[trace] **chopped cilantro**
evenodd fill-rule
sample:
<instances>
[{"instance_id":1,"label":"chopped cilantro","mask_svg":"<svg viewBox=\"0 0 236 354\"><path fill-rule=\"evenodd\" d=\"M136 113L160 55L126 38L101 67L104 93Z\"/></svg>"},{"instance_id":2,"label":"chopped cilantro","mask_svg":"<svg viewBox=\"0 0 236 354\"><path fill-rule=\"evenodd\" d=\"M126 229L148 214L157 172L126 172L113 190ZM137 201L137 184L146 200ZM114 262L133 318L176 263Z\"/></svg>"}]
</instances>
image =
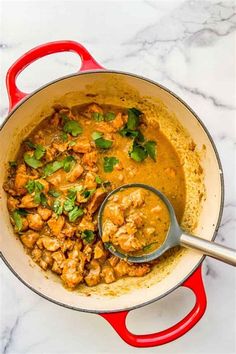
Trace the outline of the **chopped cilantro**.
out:
<instances>
[{"instance_id":1,"label":"chopped cilantro","mask_svg":"<svg viewBox=\"0 0 236 354\"><path fill-rule=\"evenodd\" d=\"M63 130L65 133L69 133L73 136L75 137L82 133L82 128L78 122L74 120L68 120L65 124L63 128Z\"/></svg>"},{"instance_id":2,"label":"chopped cilantro","mask_svg":"<svg viewBox=\"0 0 236 354\"><path fill-rule=\"evenodd\" d=\"M52 207L54 212L55 212L57 216L61 215L63 211L63 206L59 200L55 200Z\"/></svg>"},{"instance_id":3,"label":"chopped cilantro","mask_svg":"<svg viewBox=\"0 0 236 354\"><path fill-rule=\"evenodd\" d=\"M104 157L104 161L103 166L105 172L112 172L115 165L119 163L119 160L115 157Z\"/></svg>"},{"instance_id":4,"label":"chopped cilantro","mask_svg":"<svg viewBox=\"0 0 236 354\"><path fill-rule=\"evenodd\" d=\"M77 218L83 215L83 209L82 209L77 206L76 206L68 213L69 221L71 222L75 222Z\"/></svg>"},{"instance_id":5,"label":"chopped cilantro","mask_svg":"<svg viewBox=\"0 0 236 354\"><path fill-rule=\"evenodd\" d=\"M107 112L104 117L104 120L107 121L111 121L115 119L115 113L113 112Z\"/></svg>"},{"instance_id":6,"label":"chopped cilantro","mask_svg":"<svg viewBox=\"0 0 236 354\"><path fill-rule=\"evenodd\" d=\"M103 121L104 119L104 117L102 113L97 112L93 112L92 114L92 118L97 122Z\"/></svg>"},{"instance_id":7,"label":"chopped cilantro","mask_svg":"<svg viewBox=\"0 0 236 354\"><path fill-rule=\"evenodd\" d=\"M144 145L145 148L149 156L155 161L156 161L156 142L154 141L147 141Z\"/></svg>"},{"instance_id":8,"label":"chopped cilantro","mask_svg":"<svg viewBox=\"0 0 236 354\"><path fill-rule=\"evenodd\" d=\"M63 163L63 167L65 171L66 172L70 172L70 171L74 165L76 160L75 159L73 156L70 155L68 156L62 161Z\"/></svg>"},{"instance_id":9,"label":"chopped cilantro","mask_svg":"<svg viewBox=\"0 0 236 354\"><path fill-rule=\"evenodd\" d=\"M139 116L143 113L141 112L135 108L130 108L132 109L128 109L128 115L127 128L130 130L134 130L139 126L140 122Z\"/></svg>"},{"instance_id":10,"label":"chopped cilantro","mask_svg":"<svg viewBox=\"0 0 236 354\"><path fill-rule=\"evenodd\" d=\"M100 132L94 131L91 136L93 140L96 140L102 137L102 133Z\"/></svg>"},{"instance_id":11,"label":"chopped cilantro","mask_svg":"<svg viewBox=\"0 0 236 354\"><path fill-rule=\"evenodd\" d=\"M84 230L81 235L82 240L86 243L92 243L94 241L95 237L95 235L93 231L91 230Z\"/></svg>"},{"instance_id":12,"label":"chopped cilantro","mask_svg":"<svg viewBox=\"0 0 236 354\"><path fill-rule=\"evenodd\" d=\"M29 155L31 154L25 153L24 156L24 160L27 165L35 169L36 169L42 166L42 162L37 159L33 156Z\"/></svg>"},{"instance_id":13,"label":"chopped cilantro","mask_svg":"<svg viewBox=\"0 0 236 354\"><path fill-rule=\"evenodd\" d=\"M49 189L48 194L56 198L60 196L62 194L59 192L54 190L50 190Z\"/></svg>"},{"instance_id":14,"label":"chopped cilantro","mask_svg":"<svg viewBox=\"0 0 236 354\"><path fill-rule=\"evenodd\" d=\"M58 170L62 168L64 164L63 161L55 161L50 163L49 163L45 166L43 170L44 174L44 178L45 177L49 176L54 173Z\"/></svg>"}]
</instances>

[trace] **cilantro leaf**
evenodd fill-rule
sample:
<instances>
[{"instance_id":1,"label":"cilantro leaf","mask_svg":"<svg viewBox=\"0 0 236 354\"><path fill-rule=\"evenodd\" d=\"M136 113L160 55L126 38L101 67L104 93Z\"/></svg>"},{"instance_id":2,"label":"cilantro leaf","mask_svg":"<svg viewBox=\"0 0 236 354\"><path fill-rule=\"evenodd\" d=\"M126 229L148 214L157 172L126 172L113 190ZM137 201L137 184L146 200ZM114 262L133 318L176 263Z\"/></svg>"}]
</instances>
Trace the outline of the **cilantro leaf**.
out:
<instances>
[{"instance_id":1,"label":"cilantro leaf","mask_svg":"<svg viewBox=\"0 0 236 354\"><path fill-rule=\"evenodd\" d=\"M48 194L56 198L60 196L62 194L59 192L54 190L50 190L49 189Z\"/></svg>"},{"instance_id":2,"label":"cilantro leaf","mask_svg":"<svg viewBox=\"0 0 236 354\"><path fill-rule=\"evenodd\" d=\"M128 109L128 115L127 128L130 130L134 130L139 126L140 122L139 116L142 114L140 111L134 108L130 108L132 109Z\"/></svg>"},{"instance_id":3,"label":"cilantro leaf","mask_svg":"<svg viewBox=\"0 0 236 354\"><path fill-rule=\"evenodd\" d=\"M41 205L43 205L45 207L48 205L47 198L45 194L41 192L40 197L40 201Z\"/></svg>"},{"instance_id":4,"label":"cilantro leaf","mask_svg":"<svg viewBox=\"0 0 236 354\"><path fill-rule=\"evenodd\" d=\"M37 146L36 144L36 148L34 153L34 157L38 160L40 160L44 155L46 151L46 150L42 145L38 144Z\"/></svg>"},{"instance_id":5,"label":"cilantro leaf","mask_svg":"<svg viewBox=\"0 0 236 354\"><path fill-rule=\"evenodd\" d=\"M44 176L45 177L49 176L58 170L62 168L64 164L63 161L55 161L50 163L49 163L45 166L43 170Z\"/></svg>"},{"instance_id":6,"label":"cilantro leaf","mask_svg":"<svg viewBox=\"0 0 236 354\"><path fill-rule=\"evenodd\" d=\"M102 133L100 132L94 131L91 135L92 139L95 140L96 140L102 137Z\"/></svg>"},{"instance_id":7,"label":"cilantro leaf","mask_svg":"<svg viewBox=\"0 0 236 354\"><path fill-rule=\"evenodd\" d=\"M72 210L75 206L75 204L74 200L70 199L67 199L64 203L64 210L68 212Z\"/></svg>"},{"instance_id":8,"label":"cilantro leaf","mask_svg":"<svg viewBox=\"0 0 236 354\"><path fill-rule=\"evenodd\" d=\"M63 130L65 133L69 133L73 136L75 137L82 133L82 128L78 122L74 120L70 120L66 122L63 128Z\"/></svg>"},{"instance_id":9,"label":"cilantro leaf","mask_svg":"<svg viewBox=\"0 0 236 354\"><path fill-rule=\"evenodd\" d=\"M29 180L26 184L25 186L28 192L29 194L30 192L30 194L34 192L35 188L35 181L33 180Z\"/></svg>"},{"instance_id":10,"label":"cilantro leaf","mask_svg":"<svg viewBox=\"0 0 236 354\"><path fill-rule=\"evenodd\" d=\"M87 199L88 199L94 194L95 190L96 189L90 189L92 190L87 190L83 191L82 195Z\"/></svg>"},{"instance_id":11,"label":"cilantro leaf","mask_svg":"<svg viewBox=\"0 0 236 354\"><path fill-rule=\"evenodd\" d=\"M96 175L95 180L97 184L102 184L103 182L103 181L98 175L97 177Z\"/></svg>"},{"instance_id":12,"label":"cilantro leaf","mask_svg":"<svg viewBox=\"0 0 236 354\"><path fill-rule=\"evenodd\" d=\"M42 166L42 162L37 159L33 156L29 155L31 154L25 153L24 156L24 160L27 165L35 169L36 169Z\"/></svg>"},{"instance_id":13,"label":"cilantro leaf","mask_svg":"<svg viewBox=\"0 0 236 354\"><path fill-rule=\"evenodd\" d=\"M66 172L70 172L70 171L74 165L76 160L75 159L73 156L70 155L68 156L62 161L63 163L63 167L65 171Z\"/></svg>"},{"instance_id":14,"label":"cilantro leaf","mask_svg":"<svg viewBox=\"0 0 236 354\"><path fill-rule=\"evenodd\" d=\"M59 200L55 200L52 207L53 211L55 212L57 216L61 215L63 211L63 206Z\"/></svg>"},{"instance_id":15,"label":"cilantro leaf","mask_svg":"<svg viewBox=\"0 0 236 354\"><path fill-rule=\"evenodd\" d=\"M119 160L115 157L104 157L104 161L103 166L105 172L112 172L115 165L119 163Z\"/></svg>"},{"instance_id":16,"label":"cilantro leaf","mask_svg":"<svg viewBox=\"0 0 236 354\"><path fill-rule=\"evenodd\" d=\"M110 148L113 144L113 141L102 138L98 138L100 139L96 139L95 142L96 146L100 148L106 149Z\"/></svg>"},{"instance_id":17,"label":"cilantro leaf","mask_svg":"<svg viewBox=\"0 0 236 354\"><path fill-rule=\"evenodd\" d=\"M60 136L60 139L64 142L66 142L68 139L68 137L67 133L63 132L62 132Z\"/></svg>"},{"instance_id":18,"label":"cilantro leaf","mask_svg":"<svg viewBox=\"0 0 236 354\"><path fill-rule=\"evenodd\" d=\"M145 148L149 156L155 161L156 161L156 142L154 141L147 141L144 145Z\"/></svg>"},{"instance_id":19,"label":"cilantro leaf","mask_svg":"<svg viewBox=\"0 0 236 354\"><path fill-rule=\"evenodd\" d=\"M77 218L83 215L83 209L82 209L77 206L76 206L68 213L69 221L72 222L76 221Z\"/></svg>"},{"instance_id":20,"label":"cilantro leaf","mask_svg":"<svg viewBox=\"0 0 236 354\"><path fill-rule=\"evenodd\" d=\"M113 112L107 112L104 117L104 120L107 121L111 121L115 119L115 113Z\"/></svg>"},{"instance_id":21,"label":"cilantro leaf","mask_svg":"<svg viewBox=\"0 0 236 354\"><path fill-rule=\"evenodd\" d=\"M18 210L16 210L12 213L12 217L14 221L15 225L15 226L18 232L20 232L22 228L23 224L23 223L22 219Z\"/></svg>"},{"instance_id":22,"label":"cilantro leaf","mask_svg":"<svg viewBox=\"0 0 236 354\"><path fill-rule=\"evenodd\" d=\"M102 113L97 112L93 112L92 114L92 118L97 122L103 121L104 119L104 117Z\"/></svg>"},{"instance_id":23,"label":"cilantro leaf","mask_svg":"<svg viewBox=\"0 0 236 354\"><path fill-rule=\"evenodd\" d=\"M134 160L138 162L140 162L144 160L148 155L148 154L145 148L141 145L135 144L134 142L132 149L129 153L130 157Z\"/></svg>"},{"instance_id":24,"label":"cilantro leaf","mask_svg":"<svg viewBox=\"0 0 236 354\"><path fill-rule=\"evenodd\" d=\"M82 240L86 243L92 243L94 241L95 237L95 235L93 231L91 230L84 230L81 235Z\"/></svg>"}]
</instances>

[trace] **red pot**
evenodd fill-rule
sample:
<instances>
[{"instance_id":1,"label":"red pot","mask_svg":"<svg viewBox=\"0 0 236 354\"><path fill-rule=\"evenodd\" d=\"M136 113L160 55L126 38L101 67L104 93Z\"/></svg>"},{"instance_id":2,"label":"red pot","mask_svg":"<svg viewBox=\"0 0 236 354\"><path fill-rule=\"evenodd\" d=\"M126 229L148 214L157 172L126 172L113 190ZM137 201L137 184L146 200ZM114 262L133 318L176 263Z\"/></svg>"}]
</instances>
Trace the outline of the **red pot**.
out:
<instances>
[{"instance_id":1,"label":"red pot","mask_svg":"<svg viewBox=\"0 0 236 354\"><path fill-rule=\"evenodd\" d=\"M100 82L106 83L114 80L114 85L108 87L108 99L119 101L120 95L116 97L116 92L123 89L123 93L127 95L127 88L133 88L140 96L149 95L153 100L157 97L161 99L170 110L175 113L181 125L193 139L199 148L205 146L201 162L204 169L205 179L206 197L200 214L196 231L198 235L209 240L213 240L220 223L223 205L223 181L221 164L214 144L206 128L190 107L172 92L155 82L133 74L107 70L97 63L84 47L80 44L72 41L59 41L45 44L30 50L13 64L7 74L7 88L10 102L9 115L2 126L0 134L1 142L0 162L1 170L0 185L2 186L6 173L6 164L14 155L22 138L42 117L56 100L62 97L74 99L70 91L83 90L101 90ZM147 347L156 346L167 343L176 339L191 329L202 317L206 308L206 297L201 274L201 262L205 258L195 252L188 250L165 277L155 282L158 275L154 273L150 278L150 287L145 286L147 280L143 280L144 287L135 287L128 293L110 298L95 291L88 297L76 292L67 292L55 278L50 274L50 280L46 279L43 272L31 262L30 258L25 254L21 244L16 238L12 231L6 206L6 196L2 190L0 202L1 220L1 252L2 258L11 271L28 287L41 296L59 305L77 310L98 313L110 323L124 341L131 345L139 347ZM126 328L126 318L130 310L150 303L159 299L180 286L187 287L194 292L196 300L193 308L188 315L175 325L161 332L144 335L134 335ZM79 73L64 77L48 84L29 95L22 92L16 87L16 78L23 69L36 60L47 55L71 50L80 56L82 63ZM117 289L114 284L108 285L112 289ZM33 267L28 266L30 261ZM134 284L138 280L132 280Z\"/></svg>"}]
</instances>

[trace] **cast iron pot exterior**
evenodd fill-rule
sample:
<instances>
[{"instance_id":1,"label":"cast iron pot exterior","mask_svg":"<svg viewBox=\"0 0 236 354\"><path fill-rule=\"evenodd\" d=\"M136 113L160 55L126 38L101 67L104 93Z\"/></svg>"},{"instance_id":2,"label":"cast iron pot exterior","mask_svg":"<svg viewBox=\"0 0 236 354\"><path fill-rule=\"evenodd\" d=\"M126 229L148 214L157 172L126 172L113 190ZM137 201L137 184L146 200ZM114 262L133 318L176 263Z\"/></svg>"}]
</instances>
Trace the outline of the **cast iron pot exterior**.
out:
<instances>
[{"instance_id":1,"label":"cast iron pot exterior","mask_svg":"<svg viewBox=\"0 0 236 354\"><path fill-rule=\"evenodd\" d=\"M12 65L7 74L7 87L10 105L9 114L2 125L0 133L1 144L0 163L1 169L1 187L5 176L6 163L9 159L12 140L17 148L19 143L14 139L18 132L31 123L33 112L43 108L45 103L49 104L50 98L56 95L64 94L72 88L85 87L87 83L102 75L115 75L126 79L141 92L150 93L161 98L167 106L171 106L177 113L177 118L181 117L181 123L189 132L195 142L206 145L206 152L205 163L207 195L210 195L203 210L198 235L213 240L219 227L223 209L224 188L222 168L216 148L212 139L206 128L198 117L189 106L173 93L161 85L140 76L123 72L106 70L98 64L81 44L71 41L59 41L45 44L35 48L25 54ZM161 345L176 339L188 331L200 320L206 309L206 297L201 274L201 263L205 257L190 251L182 263L178 264L174 272L161 284L137 293L118 297L113 300L83 298L73 292L66 292L60 284L61 289L57 286L50 287L49 283L36 273L36 268L31 269L25 257L21 257L23 250L20 243L12 235L12 231L6 207L6 198L1 190L0 207L2 228L1 249L1 257L12 272L27 286L37 294L59 305L76 310L97 313L104 317L113 327L125 342L136 347L148 347ZM193 308L187 316L175 325L161 332L143 335L132 334L126 327L126 318L129 311L158 300L180 286L190 288L195 294L196 302ZM66 51L71 51L76 53L80 56L82 63L79 73L58 79L42 87L29 95L22 92L16 87L16 78L23 69L36 60L46 55Z\"/></svg>"}]
</instances>

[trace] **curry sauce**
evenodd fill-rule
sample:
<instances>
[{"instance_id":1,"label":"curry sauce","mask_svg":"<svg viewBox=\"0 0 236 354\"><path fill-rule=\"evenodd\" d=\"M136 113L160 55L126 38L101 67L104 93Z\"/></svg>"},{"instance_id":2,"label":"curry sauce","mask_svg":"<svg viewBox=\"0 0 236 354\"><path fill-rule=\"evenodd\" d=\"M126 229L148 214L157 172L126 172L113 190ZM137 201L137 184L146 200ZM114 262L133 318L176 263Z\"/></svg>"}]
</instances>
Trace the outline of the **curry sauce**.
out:
<instances>
[{"instance_id":1,"label":"curry sauce","mask_svg":"<svg viewBox=\"0 0 236 354\"><path fill-rule=\"evenodd\" d=\"M108 193L122 184L131 183L143 183L151 185L163 192L170 200L174 208L179 222L183 216L185 203L185 184L184 173L178 156L172 145L159 129L158 123L154 122L148 123L144 114L134 107L124 109L119 107L94 104L78 105L70 108L58 105L53 108L53 113L39 124L22 143L15 161L11 161L4 188L8 196L8 208L11 222L25 248L35 262L44 270L50 270L58 275L65 286L72 289L83 283L90 287L102 282L111 283L124 276L140 277L151 271L153 264L130 264L111 255L105 248L98 234L97 217L98 209ZM153 242L161 242L161 238L149 234L143 247L149 246ZM152 196L148 196L146 208L152 202ZM166 219L165 231L168 226L168 220Z\"/></svg>"}]
</instances>

